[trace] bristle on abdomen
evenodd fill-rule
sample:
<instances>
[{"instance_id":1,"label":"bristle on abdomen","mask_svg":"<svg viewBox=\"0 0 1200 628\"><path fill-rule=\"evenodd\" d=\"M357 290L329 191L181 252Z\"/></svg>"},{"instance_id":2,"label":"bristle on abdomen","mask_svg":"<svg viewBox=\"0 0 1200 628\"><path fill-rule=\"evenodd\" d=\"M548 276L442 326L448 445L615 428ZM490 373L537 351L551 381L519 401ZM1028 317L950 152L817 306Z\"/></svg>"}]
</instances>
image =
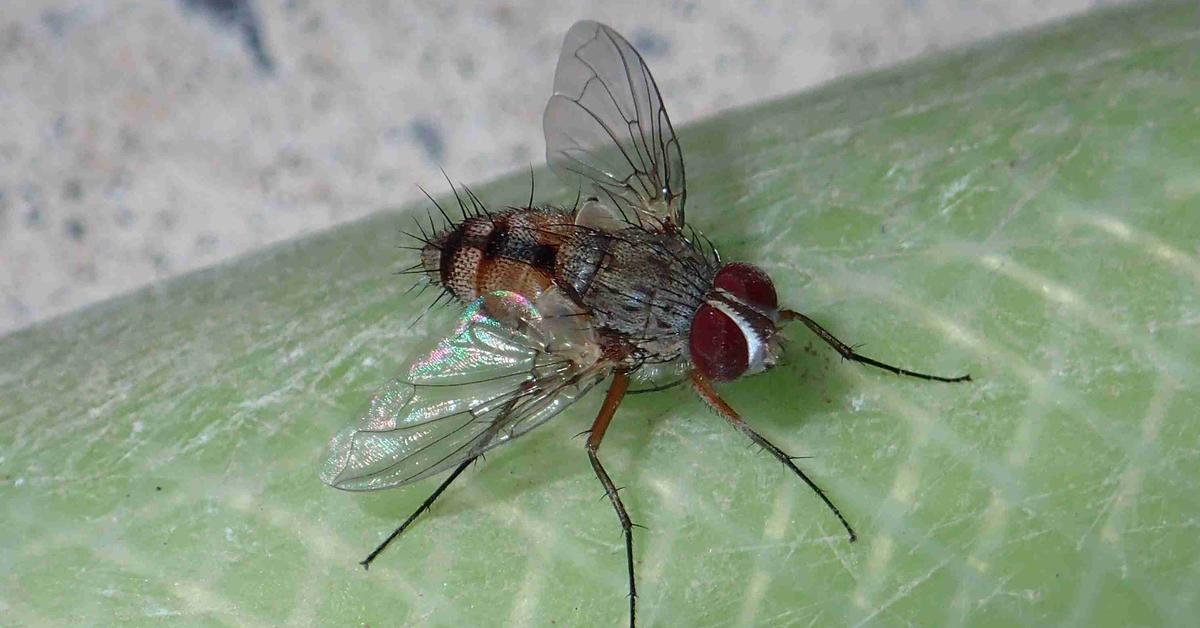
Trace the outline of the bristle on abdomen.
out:
<instances>
[{"instance_id":1,"label":"bristle on abdomen","mask_svg":"<svg viewBox=\"0 0 1200 628\"><path fill-rule=\"evenodd\" d=\"M573 228L573 215L556 207L511 209L487 215L472 216L436 235L426 243L421 252L421 264L432 280L461 301L468 302L483 294L497 290L515 291L532 299L552 284L557 250Z\"/></svg>"}]
</instances>

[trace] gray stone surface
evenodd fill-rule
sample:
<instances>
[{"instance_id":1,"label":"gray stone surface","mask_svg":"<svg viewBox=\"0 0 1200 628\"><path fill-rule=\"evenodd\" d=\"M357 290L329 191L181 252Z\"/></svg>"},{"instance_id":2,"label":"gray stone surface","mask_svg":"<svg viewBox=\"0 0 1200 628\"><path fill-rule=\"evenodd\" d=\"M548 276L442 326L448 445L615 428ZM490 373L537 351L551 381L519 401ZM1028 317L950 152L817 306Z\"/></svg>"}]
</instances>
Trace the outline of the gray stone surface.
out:
<instances>
[{"instance_id":1,"label":"gray stone surface","mask_svg":"<svg viewBox=\"0 0 1200 628\"><path fill-rule=\"evenodd\" d=\"M1089 0L914 0L710 3L675 1L552 2L431 2L421 3L210 0L116 1L8 1L0 14L0 334L172 275L416 198L418 185L444 190L439 167L458 180L475 182L543 160L540 119L561 38L572 22L585 17L607 22L626 35L647 56L677 124L731 107L800 90L817 83L1085 10Z\"/></svg>"}]
</instances>

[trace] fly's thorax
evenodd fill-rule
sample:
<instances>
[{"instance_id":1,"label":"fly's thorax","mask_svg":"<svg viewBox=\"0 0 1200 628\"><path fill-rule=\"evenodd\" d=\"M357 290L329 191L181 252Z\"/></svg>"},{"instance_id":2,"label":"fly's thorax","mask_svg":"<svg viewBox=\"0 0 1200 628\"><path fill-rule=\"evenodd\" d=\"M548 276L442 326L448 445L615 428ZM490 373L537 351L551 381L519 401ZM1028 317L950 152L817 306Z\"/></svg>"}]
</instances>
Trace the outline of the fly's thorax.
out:
<instances>
[{"instance_id":1,"label":"fly's thorax","mask_svg":"<svg viewBox=\"0 0 1200 628\"><path fill-rule=\"evenodd\" d=\"M433 282L439 284L460 300L468 302L483 294L498 290L512 291L533 299L552 284L557 250L572 227L570 213L554 207L516 208L494 213L469 216L433 237L421 250L421 264Z\"/></svg>"},{"instance_id":2,"label":"fly's thorax","mask_svg":"<svg viewBox=\"0 0 1200 628\"><path fill-rule=\"evenodd\" d=\"M608 256L608 252L613 239L604 233L588 230L580 230L576 235L568 240L558 251L554 272L556 281L571 298L581 303L589 293L598 271Z\"/></svg>"},{"instance_id":3,"label":"fly's thorax","mask_svg":"<svg viewBox=\"0 0 1200 628\"><path fill-rule=\"evenodd\" d=\"M589 232L577 234L562 245L556 270L556 282L567 289L573 298L587 309L598 326L621 336L634 348L639 359L650 362L675 360L686 352L687 336L693 316L711 287L714 268L711 261L684 239L674 235L650 232L639 228L630 228L614 233Z\"/></svg>"},{"instance_id":4,"label":"fly's thorax","mask_svg":"<svg viewBox=\"0 0 1200 628\"><path fill-rule=\"evenodd\" d=\"M689 354L697 369L708 378L717 381L728 381L744 375L760 372L774 366L780 350L776 336L779 320L777 294L769 277L757 267L742 263L732 263L721 268L714 277L712 290L707 293L692 322L689 337Z\"/></svg>"}]
</instances>

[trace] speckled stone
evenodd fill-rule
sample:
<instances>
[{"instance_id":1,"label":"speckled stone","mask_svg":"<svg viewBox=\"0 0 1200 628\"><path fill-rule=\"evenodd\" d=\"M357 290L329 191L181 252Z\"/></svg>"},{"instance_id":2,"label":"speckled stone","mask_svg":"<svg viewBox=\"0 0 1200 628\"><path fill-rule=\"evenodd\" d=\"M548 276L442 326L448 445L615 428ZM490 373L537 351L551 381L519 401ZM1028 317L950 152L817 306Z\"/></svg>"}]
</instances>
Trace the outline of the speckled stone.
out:
<instances>
[{"instance_id":1,"label":"speckled stone","mask_svg":"<svg viewBox=\"0 0 1200 628\"><path fill-rule=\"evenodd\" d=\"M0 333L230 256L417 198L416 184L439 185L441 169L470 183L543 160L540 115L550 89L558 47L570 23L583 18L601 19L625 34L648 58L676 123L940 49L1076 12L1096 3L1085 0L913 0L720 3L620 1L592 5L576 2L321 3L309 1L183 0L154 2L8 1L0 15L0 302Z\"/></svg>"}]
</instances>

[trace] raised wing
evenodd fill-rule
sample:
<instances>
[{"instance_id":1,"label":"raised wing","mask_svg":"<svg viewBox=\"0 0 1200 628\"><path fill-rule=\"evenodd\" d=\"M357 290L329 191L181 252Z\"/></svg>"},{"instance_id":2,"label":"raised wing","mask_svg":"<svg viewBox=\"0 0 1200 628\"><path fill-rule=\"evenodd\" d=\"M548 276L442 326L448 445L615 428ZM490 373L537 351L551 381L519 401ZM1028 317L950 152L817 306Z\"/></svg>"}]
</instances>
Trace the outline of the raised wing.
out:
<instances>
[{"instance_id":1,"label":"raised wing","mask_svg":"<svg viewBox=\"0 0 1200 628\"><path fill-rule=\"evenodd\" d=\"M639 53L620 35L606 26L590 20L576 23L566 35L555 74L554 93L547 105L543 120L548 162L558 175L571 184L589 183L598 199L622 214L626 221L656 230L677 231L684 226L685 180L681 150L654 79Z\"/></svg>"},{"instance_id":2,"label":"raised wing","mask_svg":"<svg viewBox=\"0 0 1200 628\"><path fill-rule=\"evenodd\" d=\"M391 382L373 398L366 416L334 437L321 477L326 483L343 490L374 490L406 484L433 475L525 433L572 404L608 375L611 366L603 360L586 317L547 313L562 302L552 290L537 301L554 300L541 311L522 296L512 292L492 292L468 305L452 334L437 343L432 350L409 362L406 375Z\"/></svg>"}]
</instances>

